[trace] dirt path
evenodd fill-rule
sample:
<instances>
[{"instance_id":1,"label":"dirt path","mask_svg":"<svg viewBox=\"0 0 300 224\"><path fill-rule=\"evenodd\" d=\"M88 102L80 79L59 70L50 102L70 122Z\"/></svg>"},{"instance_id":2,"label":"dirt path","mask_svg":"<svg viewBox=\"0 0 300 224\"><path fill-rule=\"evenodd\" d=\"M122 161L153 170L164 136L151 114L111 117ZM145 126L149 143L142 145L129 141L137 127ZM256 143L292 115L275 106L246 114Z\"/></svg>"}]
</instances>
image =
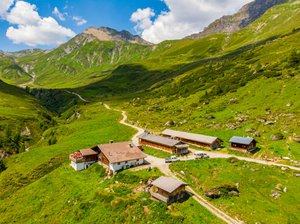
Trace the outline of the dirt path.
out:
<instances>
[{"instance_id":1,"label":"dirt path","mask_svg":"<svg viewBox=\"0 0 300 224\"><path fill-rule=\"evenodd\" d=\"M19 87L25 89L27 85L28 86L34 84L36 77L37 76L33 73L31 76L31 80L25 83L18 85Z\"/></svg>"},{"instance_id":2,"label":"dirt path","mask_svg":"<svg viewBox=\"0 0 300 224\"><path fill-rule=\"evenodd\" d=\"M256 159L245 157L228 154L217 152L204 151L192 149L190 148L189 150L193 151L191 152L198 151L205 153L211 157L209 158L228 158L232 157L236 158L240 160L256 163L264 165L273 166L283 167L298 171L300 171L300 167L290 166L291 165L280 164L275 162L267 161Z\"/></svg>"},{"instance_id":3,"label":"dirt path","mask_svg":"<svg viewBox=\"0 0 300 224\"><path fill-rule=\"evenodd\" d=\"M65 90L65 92L66 92L73 95L77 96L78 98L84 102L89 102L86 100L80 95L74 92L72 92Z\"/></svg>"},{"instance_id":4,"label":"dirt path","mask_svg":"<svg viewBox=\"0 0 300 224\"><path fill-rule=\"evenodd\" d=\"M207 209L213 214L218 217L225 222L231 224L238 224L242 223L241 221L234 219L228 215L211 204L197 193L190 187L186 187L188 191L193 194L193 198L201 205ZM158 158L149 155L148 154L146 159L148 163L149 162L151 167L156 167L160 169L165 175L178 179L174 173L169 169L169 164L165 163L164 159ZM106 104L103 105L109 110L112 110L122 112L123 119L119 122L122 124L133 128L137 130L137 134L135 134L132 138L132 140L134 144L138 144L138 140L137 136L145 131L141 128L137 127L137 126L126 123L127 117L126 113L127 112L114 109L112 109ZM191 158L187 158L187 160L189 159Z\"/></svg>"}]
</instances>

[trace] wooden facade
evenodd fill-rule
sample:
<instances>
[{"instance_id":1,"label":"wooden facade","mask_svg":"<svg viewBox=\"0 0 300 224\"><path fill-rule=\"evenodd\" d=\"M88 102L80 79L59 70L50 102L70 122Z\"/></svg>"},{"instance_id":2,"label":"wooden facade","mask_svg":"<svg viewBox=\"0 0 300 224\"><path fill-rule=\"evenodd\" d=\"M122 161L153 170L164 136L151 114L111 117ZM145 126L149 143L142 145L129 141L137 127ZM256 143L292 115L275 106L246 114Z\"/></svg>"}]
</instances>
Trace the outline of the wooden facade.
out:
<instances>
[{"instance_id":1,"label":"wooden facade","mask_svg":"<svg viewBox=\"0 0 300 224\"><path fill-rule=\"evenodd\" d=\"M179 154L177 155L184 154L185 154L187 150L186 148L181 149L176 147L176 145L171 147L156 143L155 143L148 141L147 141L143 139L139 139L139 144L144 145L151 147L160 149L166 151L167 151L173 154Z\"/></svg>"},{"instance_id":2,"label":"wooden facade","mask_svg":"<svg viewBox=\"0 0 300 224\"><path fill-rule=\"evenodd\" d=\"M249 145L245 144L233 143L231 143L231 148L236 149L250 151L256 149L256 145L257 143L256 141L252 141Z\"/></svg>"},{"instance_id":3,"label":"wooden facade","mask_svg":"<svg viewBox=\"0 0 300 224\"><path fill-rule=\"evenodd\" d=\"M185 186L183 185L175 190L174 192L170 193L166 191L155 186L153 186L150 188L150 192L151 196L168 204L170 204L174 202L178 201L185 198L186 197L186 193Z\"/></svg>"},{"instance_id":4,"label":"wooden facade","mask_svg":"<svg viewBox=\"0 0 300 224\"><path fill-rule=\"evenodd\" d=\"M99 157L99 161L100 161L104 164L108 166L109 166L109 161L106 156L102 153L100 151Z\"/></svg>"}]
</instances>

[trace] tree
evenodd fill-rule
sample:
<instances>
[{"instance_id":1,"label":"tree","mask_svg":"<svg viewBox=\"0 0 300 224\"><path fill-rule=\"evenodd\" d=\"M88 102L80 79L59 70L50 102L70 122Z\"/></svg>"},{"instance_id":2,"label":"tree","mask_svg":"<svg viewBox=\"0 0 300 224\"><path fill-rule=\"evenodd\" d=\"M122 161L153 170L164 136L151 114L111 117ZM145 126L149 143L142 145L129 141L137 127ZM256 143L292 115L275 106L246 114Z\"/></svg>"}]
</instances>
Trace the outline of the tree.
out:
<instances>
[{"instance_id":1,"label":"tree","mask_svg":"<svg viewBox=\"0 0 300 224\"><path fill-rule=\"evenodd\" d=\"M300 63L300 53L296 53L298 52L295 50L293 50L290 55L288 59L289 64L291 67L295 67L299 65Z\"/></svg>"},{"instance_id":2,"label":"tree","mask_svg":"<svg viewBox=\"0 0 300 224\"><path fill-rule=\"evenodd\" d=\"M3 160L0 159L0 173L5 170L6 170L7 167L5 165L3 161Z\"/></svg>"}]
</instances>

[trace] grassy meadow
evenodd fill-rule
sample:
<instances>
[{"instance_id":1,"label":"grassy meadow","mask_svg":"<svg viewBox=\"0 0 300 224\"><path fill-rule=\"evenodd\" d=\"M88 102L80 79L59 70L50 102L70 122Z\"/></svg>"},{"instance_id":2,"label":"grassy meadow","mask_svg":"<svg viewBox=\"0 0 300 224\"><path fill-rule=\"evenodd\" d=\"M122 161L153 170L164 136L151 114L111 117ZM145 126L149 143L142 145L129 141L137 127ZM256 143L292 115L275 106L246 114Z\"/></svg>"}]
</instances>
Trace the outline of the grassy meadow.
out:
<instances>
[{"instance_id":1,"label":"grassy meadow","mask_svg":"<svg viewBox=\"0 0 300 224\"><path fill-rule=\"evenodd\" d=\"M235 185L238 183L239 197L231 196L233 197L226 196L216 199L207 199L216 206L234 217L238 218L246 223L272 223L276 224L287 223L299 223L300 219L298 212L300 208L298 203L299 195L300 180L294 176L295 171L289 170L284 171L277 167L267 166L231 159L209 159L211 160L192 161L175 163L170 166L171 170L175 172L194 189L205 197L203 192L226 185ZM280 197L276 199L271 196L275 192L279 193ZM180 175L180 171L185 171L185 176Z\"/></svg>"}]
</instances>

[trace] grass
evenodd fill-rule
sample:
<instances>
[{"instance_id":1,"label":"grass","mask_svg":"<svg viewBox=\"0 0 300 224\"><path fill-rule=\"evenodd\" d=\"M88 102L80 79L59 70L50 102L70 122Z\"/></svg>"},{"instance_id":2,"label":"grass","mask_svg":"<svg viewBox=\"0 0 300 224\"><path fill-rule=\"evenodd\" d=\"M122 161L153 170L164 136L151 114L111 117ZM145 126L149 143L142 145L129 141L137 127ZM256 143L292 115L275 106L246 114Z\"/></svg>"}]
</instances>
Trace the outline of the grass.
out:
<instances>
[{"instance_id":1,"label":"grass","mask_svg":"<svg viewBox=\"0 0 300 224\"><path fill-rule=\"evenodd\" d=\"M143 146L143 151L145 154L160 158L166 158L171 156L172 154L166 151L160 150L145 146Z\"/></svg>"},{"instance_id":2,"label":"grass","mask_svg":"<svg viewBox=\"0 0 300 224\"><path fill-rule=\"evenodd\" d=\"M205 191L211 189L223 186L227 184L234 185L239 182L239 197L224 197L217 199L207 199L212 203L233 217L237 217L241 220L247 223L299 223L300 217L297 212L299 209L299 194L300 180L293 176L295 172L290 170L284 171L277 167L267 166L241 161L218 159L208 159L210 160L182 162L170 165L171 170L178 173L182 170L186 173L186 176L180 176L198 192L203 195ZM275 199L270 196L273 190L281 194L281 198ZM287 188L287 192L283 192L274 188L279 184Z\"/></svg>"},{"instance_id":3,"label":"grass","mask_svg":"<svg viewBox=\"0 0 300 224\"><path fill-rule=\"evenodd\" d=\"M0 211L1 215L0 223L43 223L47 222L56 223L93 223L97 222L116 223L161 223L223 223L201 206L191 199L181 204L175 204L168 208L164 203L151 200L149 193L145 193L141 187L146 185L147 181L158 177L162 174L155 168L150 173L145 170L137 171L124 171L118 174L111 179L105 179L105 170L96 163L88 169L81 172L74 171L69 164L68 154L76 150L93 146L101 143L105 143L112 139L116 141L124 141L129 140L135 131L129 127L119 124L121 117L120 113L106 110L100 102L76 108L76 112L80 113L80 117L72 118L67 114L63 114L59 126L55 127L58 139L57 144L48 146L46 140L42 141L29 151L6 159L7 170L0 174Z\"/></svg>"}]
</instances>

